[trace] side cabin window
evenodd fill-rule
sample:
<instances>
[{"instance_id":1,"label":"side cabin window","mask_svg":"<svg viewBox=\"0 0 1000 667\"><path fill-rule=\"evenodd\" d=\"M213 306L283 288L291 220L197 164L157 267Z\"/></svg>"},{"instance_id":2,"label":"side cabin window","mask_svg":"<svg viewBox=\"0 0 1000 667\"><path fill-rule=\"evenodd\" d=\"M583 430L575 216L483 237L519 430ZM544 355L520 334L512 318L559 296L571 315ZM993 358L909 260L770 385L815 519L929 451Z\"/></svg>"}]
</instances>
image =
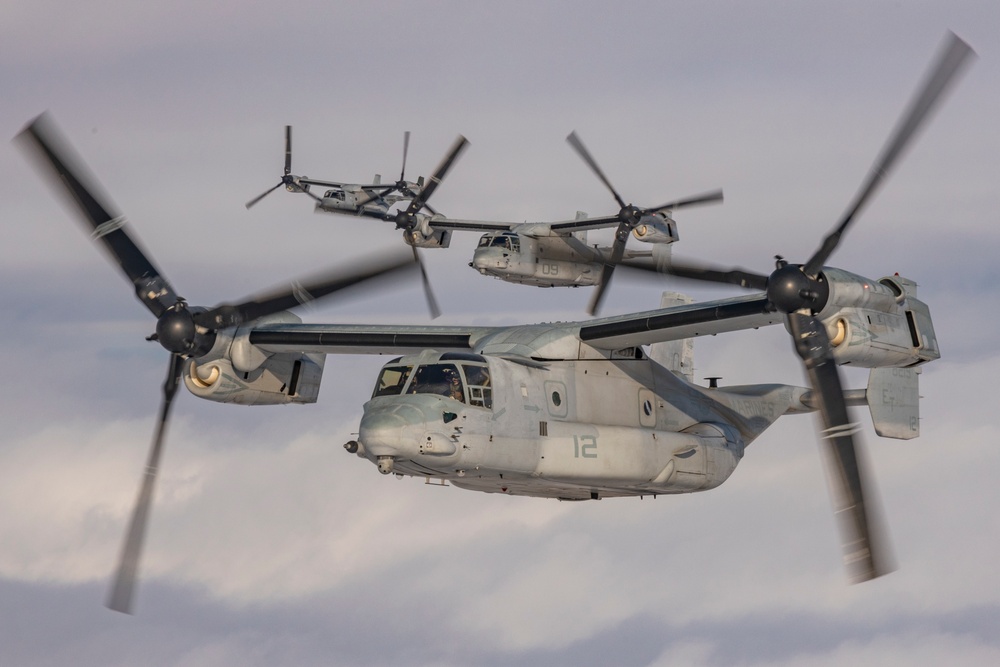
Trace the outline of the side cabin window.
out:
<instances>
[{"instance_id":1,"label":"side cabin window","mask_svg":"<svg viewBox=\"0 0 1000 667\"><path fill-rule=\"evenodd\" d=\"M492 409L492 390L489 369L486 365L461 364L464 372L468 387L470 405Z\"/></svg>"}]
</instances>

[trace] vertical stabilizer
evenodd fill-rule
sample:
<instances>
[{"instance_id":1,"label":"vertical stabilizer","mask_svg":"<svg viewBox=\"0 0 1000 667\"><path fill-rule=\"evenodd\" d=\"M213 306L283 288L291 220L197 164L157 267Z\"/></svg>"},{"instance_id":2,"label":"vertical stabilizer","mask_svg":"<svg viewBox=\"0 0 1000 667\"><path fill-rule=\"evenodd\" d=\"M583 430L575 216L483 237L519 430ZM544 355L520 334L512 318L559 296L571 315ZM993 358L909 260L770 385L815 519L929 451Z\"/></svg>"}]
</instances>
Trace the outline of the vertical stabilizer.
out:
<instances>
[{"instance_id":1,"label":"vertical stabilizer","mask_svg":"<svg viewBox=\"0 0 1000 667\"><path fill-rule=\"evenodd\" d=\"M657 363L678 375L693 383L694 365L693 339L676 340L654 343L649 346L648 356ZM664 308L693 303L693 299L686 295L674 292L663 292L660 307Z\"/></svg>"},{"instance_id":2,"label":"vertical stabilizer","mask_svg":"<svg viewBox=\"0 0 1000 667\"><path fill-rule=\"evenodd\" d=\"M876 432L879 436L900 439L911 439L919 436L919 395L918 382L919 370L914 368L875 368L870 371L867 393L867 399Z\"/></svg>"},{"instance_id":3,"label":"vertical stabilizer","mask_svg":"<svg viewBox=\"0 0 1000 667\"><path fill-rule=\"evenodd\" d=\"M572 232L571 235L580 241L585 244L587 243L587 230ZM588 213L581 211L577 211L575 218L576 221L584 220L588 218Z\"/></svg>"}]
</instances>

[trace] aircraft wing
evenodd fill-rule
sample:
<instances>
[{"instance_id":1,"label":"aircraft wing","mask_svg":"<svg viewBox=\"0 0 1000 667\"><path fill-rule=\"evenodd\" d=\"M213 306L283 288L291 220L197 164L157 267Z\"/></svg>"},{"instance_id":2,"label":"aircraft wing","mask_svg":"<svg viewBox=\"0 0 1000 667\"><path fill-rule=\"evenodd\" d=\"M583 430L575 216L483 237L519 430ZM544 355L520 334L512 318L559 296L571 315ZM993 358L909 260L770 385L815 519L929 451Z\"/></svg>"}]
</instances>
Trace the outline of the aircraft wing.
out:
<instances>
[{"instance_id":1,"label":"aircraft wing","mask_svg":"<svg viewBox=\"0 0 1000 667\"><path fill-rule=\"evenodd\" d=\"M547 223L543 222L510 222L465 220L446 218L431 218L429 222L431 227L439 230L472 231L486 232L515 230L522 227L526 229L547 228L559 234L568 234L572 232L611 227L617 226L620 222L619 218L615 216L597 218L588 218L577 220Z\"/></svg>"},{"instance_id":2,"label":"aircraft wing","mask_svg":"<svg viewBox=\"0 0 1000 667\"><path fill-rule=\"evenodd\" d=\"M428 223L430 227L436 230L466 231L475 232L508 231L513 229L524 223L520 223L496 221L488 221L466 220L448 218L443 216L436 216L429 219Z\"/></svg>"},{"instance_id":3,"label":"aircraft wing","mask_svg":"<svg viewBox=\"0 0 1000 667\"><path fill-rule=\"evenodd\" d=\"M302 352L332 354L409 354L423 350L491 352L493 346L506 348L516 341L528 357L532 347L554 339L577 339L597 349L614 350L653 343L762 327L784 322L784 315L773 310L763 293L745 296L677 306L631 314L577 322L488 327L413 325L264 324L251 328L248 342L270 352Z\"/></svg>"},{"instance_id":4,"label":"aircraft wing","mask_svg":"<svg viewBox=\"0 0 1000 667\"><path fill-rule=\"evenodd\" d=\"M393 183L366 184L362 184L343 182L336 182L323 180L311 179L307 177L301 177L297 179L297 183L312 186L341 189L372 190L377 190L386 189L392 187Z\"/></svg>"},{"instance_id":5,"label":"aircraft wing","mask_svg":"<svg viewBox=\"0 0 1000 667\"><path fill-rule=\"evenodd\" d=\"M781 313L774 311L765 295L759 293L740 297L677 306L640 313L597 319L580 326L580 339L594 348L612 350L658 342L710 335L783 323L786 317Z\"/></svg>"},{"instance_id":6,"label":"aircraft wing","mask_svg":"<svg viewBox=\"0 0 1000 667\"><path fill-rule=\"evenodd\" d=\"M250 343L270 352L299 352L337 354L406 354L428 349L443 351L468 351L473 349L474 341L493 331L491 327L471 327L419 325L346 325L301 323L297 324L265 324L253 328L249 335Z\"/></svg>"},{"instance_id":7,"label":"aircraft wing","mask_svg":"<svg viewBox=\"0 0 1000 667\"><path fill-rule=\"evenodd\" d=\"M500 231L513 231L523 227L522 232L530 236L532 232L544 228L563 235L573 232L619 226L620 218L613 216L547 223L543 222L517 222L459 219L438 215L427 218L428 227L440 231L457 231L482 233ZM325 206L320 201L316 207L323 212L368 217L390 222L394 221L394 214L367 210L350 211ZM301 183L343 188L343 184L300 179ZM352 186L365 190L376 190L383 186L366 185L362 186Z\"/></svg>"},{"instance_id":8,"label":"aircraft wing","mask_svg":"<svg viewBox=\"0 0 1000 667\"><path fill-rule=\"evenodd\" d=\"M617 216L604 216L606 217L587 218L583 218L576 220L550 223L549 226L554 231L562 233L566 233L612 227L616 227L621 223L621 219Z\"/></svg>"}]
</instances>

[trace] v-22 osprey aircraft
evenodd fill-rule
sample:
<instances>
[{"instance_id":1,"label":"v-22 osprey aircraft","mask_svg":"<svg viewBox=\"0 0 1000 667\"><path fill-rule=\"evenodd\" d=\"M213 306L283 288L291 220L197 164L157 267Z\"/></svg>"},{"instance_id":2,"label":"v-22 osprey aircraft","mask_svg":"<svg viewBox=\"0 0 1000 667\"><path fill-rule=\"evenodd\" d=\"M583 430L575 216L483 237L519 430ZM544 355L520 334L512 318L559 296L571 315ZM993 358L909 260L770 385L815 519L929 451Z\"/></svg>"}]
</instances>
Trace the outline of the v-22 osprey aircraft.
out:
<instances>
[{"instance_id":1,"label":"v-22 osprey aircraft","mask_svg":"<svg viewBox=\"0 0 1000 667\"><path fill-rule=\"evenodd\" d=\"M678 275L749 287L753 294L700 303L668 296L669 305L655 310L578 322L496 327L307 324L287 310L311 298L328 295L368 277L412 267L412 260L384 262L347 275L330 276L235 303L206 308L187 305L132 237L123 218L94 187L44 114L26 127L21 136L76 204L83 220L133 285L138 299L156 318L154 339L170 353L163 401L144 476L108 602L112 609L129 612L172 399L180 383L201 399L248 405L316 402L327 354L399 354L384 366L365 405L357 439L345 443L346 450L374 464L381 473L411 476L482 492L575 500L684 493L714 488L730 477L751 443L782 415L816 411L823 425L820 434L846 566L853 582L871 579L891 570L890 552L878 527L880 520L848 405L868 404L878 434L904 439L919 435L917 370L940 355L928 306L918 298L913 281L894 275L875 280L825 265L849 227L973 51L952 34L946 48L839 223L804 264L779 260L770 274L693 265L677 268ZM704 388L691 381L691 338L784 323L808 379L808 387L772 384ZM844 391L837 364L871 368L867 390Z\"/></svg>"},{"instance_id":2,"label":"v-22 osprey aircraft","mask_svg":"<svg viewBox=\"0 0 1000 667\"><path fill-rule=\"evenodd\" d=\"M597 286L587 311L594 315L599 308L616 266L620 264L643 270L663 272L670 260L670 245L678 240L677 225L671 214L681 208L723 201L722 190L716 190L650 207L642 208L625 203L574 131L566 139L609 190L620 206L619 212L612 216L589 218L580 211L574 220L554 222L507 222L450 218L439 213L428 205L429 198L468 145L467 138L459 136L427 182L421 177L415 184L404 179L410 132L404 134L403 168L394 184L382 184L380 174L369 184L350 184L312 179L291 174L291 126L286 126L285 166L282 181L245 205L250 208L272 191L284 184L287 190L306 194L316 200L315 211L358 216L391 222L403 232L404 242L415 248L448 248L454 231L483 232L469 265L480 273L513 283L542 287L566 287ZM616 227L615 239L610 248L587 244L587 231ZM651 246L651 250L639 251L625 249L630 235ZM330 188L320 197L310 192L310 185ZM396 209L404 200L408 205Z\"/></svg>"}]
</instances>

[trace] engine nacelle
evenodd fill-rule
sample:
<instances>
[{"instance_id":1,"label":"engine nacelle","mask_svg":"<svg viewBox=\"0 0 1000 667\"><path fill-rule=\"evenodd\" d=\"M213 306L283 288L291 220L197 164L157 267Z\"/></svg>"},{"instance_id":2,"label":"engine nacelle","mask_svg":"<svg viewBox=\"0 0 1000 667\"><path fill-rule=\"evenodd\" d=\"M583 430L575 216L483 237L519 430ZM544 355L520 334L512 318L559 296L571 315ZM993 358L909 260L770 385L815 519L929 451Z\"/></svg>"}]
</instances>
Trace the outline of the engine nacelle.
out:
<instances>
[{"instance_id":1,"label":"engine nacelle","mask_svg":"<svg viewBox=\"0 0 1000 667\"><path fill-rule=\"evenodd\" d=\"M403 234L404 240L407 244L415 247L428 248L446 248L450 246L451 230L436 230L431 227L432 219L426 216L419 215L417 224L411 229L404 230Z\"/></svg>"},{"instance_id":2,"label":"engine nacelle","mask_svg":"<svg viewBox=\"0 0 1000 667\"><path fill-rule=\"evenodd\" d=\"M633 230L633 235L637 240L649 243L664 244L674 243L679 240L676 223L669 217L659 212L641 217L639 224Z\"/></svg>"},{"instance_id":3,"label":"engine nacelle","mask_svg":"<svg viewBox=\"0 0 1000 667\"><path fill-rule=\"evenodd\" d=\"M246 405L270 405L292 403L315 403L318 396L323 369L323 357L316 358L312 355L275 354L254 371L240 373L233 368L231 360L223 358L200 364L194 359L190 360L183 371L183 380L189 391L199 397L219 402Z\"/></svg>"},{"instance_id":4,"label":"engine nacelle","mask_svg":"<svg viewBox=\"0 0 1000 667\"><path fill-rule=\"evenodd\" d=\"M293 182L286 183L285 187L287 191L295 193L302 192L309 192L310 188L309 184L300 182L303 179L307 179L307 176L294 177Z\"/></svg>"},{"instance_id":5,"label":"engine nacelle","mask_svg":"<svg viewBox=\"0 0 1000 667\"><path fill-rule=\"evenodd\" d=\"M939 358L940 353L928 306L916 298L916 284L898 276L887 277L874 281L837 269L824 269L823 274L830 286L830 295L827 307L820 313L819 318L825 325L838 363L870 368L915 366Z\"/></svg>"},{"instance_id":6,"label":"engine nacelle","mask_svg":"<svg viewBox=\"0 0 1000 667\"><path fill-rule=\"evenodd\" d=\"M263 322L276 323L298 323L302 320L291 313L285 312L263 318L247 326L224 330L217 333L215 344L209 354L188 360L182 371L182 378L189 391L198 397L219 402L246 405L268 405L292 403L315 403L318 397L326 355L295 353L279 354L266 352L249 343L249 333L253 327Z\"/></svg>"}]
</instances>

